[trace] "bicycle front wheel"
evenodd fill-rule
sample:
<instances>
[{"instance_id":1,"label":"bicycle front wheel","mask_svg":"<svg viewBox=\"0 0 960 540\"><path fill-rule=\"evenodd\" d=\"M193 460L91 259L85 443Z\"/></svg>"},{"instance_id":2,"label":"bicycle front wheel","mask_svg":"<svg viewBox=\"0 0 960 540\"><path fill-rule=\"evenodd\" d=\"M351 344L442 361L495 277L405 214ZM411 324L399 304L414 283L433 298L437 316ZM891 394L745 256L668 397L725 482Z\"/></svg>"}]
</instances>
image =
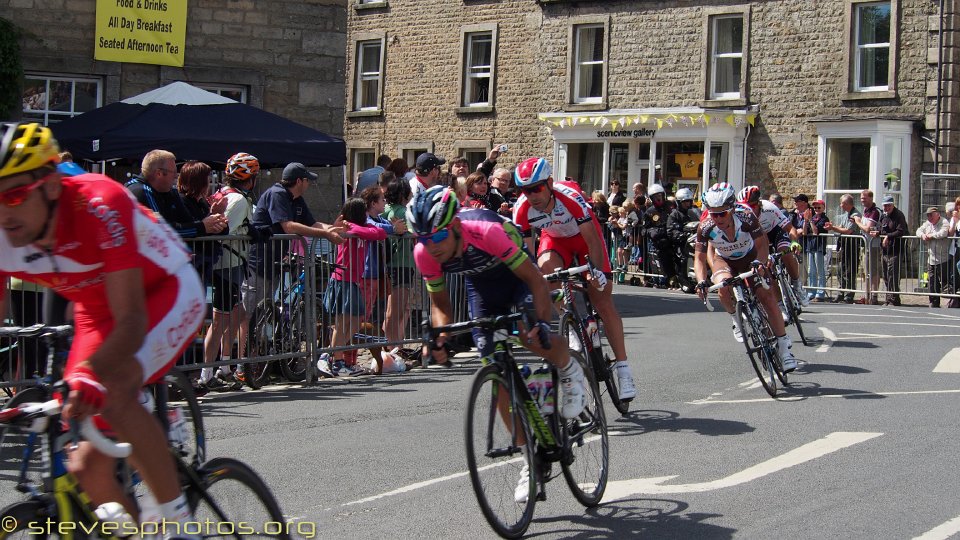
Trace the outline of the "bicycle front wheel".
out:
<instances>
[{"instance_id":1,"label":"bicycle front wheel","mask_svg":"<svg viewBox=\"0 0 960 540\"><path fill-rule=\"evenodd\" d=\"M187 497L197 522L208 529L199 531L203 538L254 539L263 538L290 540L290 528L296 524L287 524L278 504L270 490L261 478L247 465L234 459L217 457L202 465L197 472L200 478L200 485L191 485L186 488Z\"/></svg>"},{"instance_id":2,"label":"bicycle front wheel","mask_svg":"<svg viewBox=\"0 0 960 540\"><path fill-rule=\"evenodd\" d=\"M777 393L777 383L772 367L770 367L767 355L767 347L765 333L759 321L759 313L752 312L743 301L736 304L736 322L740 328L746 350L754 370L764 388L771 397L775 397Z\"/></svg>"},{"instance_id":3,"label":"bicycle front wheel","mask_svg":"<svg viewBox=\"0 0 960 540\"><path fill-rule=\"evenodd\" d=\"M564 420L565 444L568 454L561 462L564 477L575 498L586 507L593 507L599 504L607 484L609 469L609 445L606 421L602 400L596 380L585 359L578 353L572 353L571 358L581 363L585 376L584 381L586 406L579 416L572 419Z\"/></svg>"},{"instance_id":4,"label":"bicycle front wheel","mask_svg":"<svg viewBox=\"0 0 960 540\"><path fill-rule=\"evenodd\" d=\"M165 377L165 381L168 386L168 412L173 411L175 407L179 407L185 424L177 429L169 441L172 448L183 461L197 466L205 460L205 432L198 402L190 382L184 373L173 369Z\"/></svg>"},{"instance_id":5,"label":"bicycle front wheel","mask_svg":"<svg viewBox=\"0 0 960 540\"><path fill-rule=\"evenodd\" d=\"M801 310L800 305L795 293L789 284L785 275L781 275L779 279L779 283L785 307L787 308L787 315L790 321L796 328L803 344L806 346L808 345L802 326L802 322L799 317Z\"/></svg>"},{"instance_id":6,"label":"bicycle front wheel","mask_svg":"<svg viewBox=\"0 0 960 540\"><path fill-rule=\"evenodd\" d=\"M468 467L472 486L483 514L496 533L505 538L517 538L523 535L532 520L536 500L537 486L534 446L526 415L498 364L491 364L482 368L475 376L469 397L465 421L465 441Z\"/></svg>"}]
</instances>

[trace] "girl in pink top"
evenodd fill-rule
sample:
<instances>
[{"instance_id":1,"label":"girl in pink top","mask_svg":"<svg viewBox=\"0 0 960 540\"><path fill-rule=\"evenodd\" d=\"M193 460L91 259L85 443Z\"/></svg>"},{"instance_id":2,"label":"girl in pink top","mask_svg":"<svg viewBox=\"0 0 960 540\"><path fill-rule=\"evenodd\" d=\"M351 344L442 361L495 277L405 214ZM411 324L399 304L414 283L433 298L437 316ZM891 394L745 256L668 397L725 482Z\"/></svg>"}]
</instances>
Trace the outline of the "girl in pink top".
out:
<instances>
[{"instance_id":1,"label":"girl in pink top","mask_svg":"<svg viewBox=\"0 0 960 540\"><path fill-rule=\"evenodd\" d=\"M377 227L366 224L367 208L364 199L350 198L344 205L341 211L341 215L347 227L347 241L338 246L336 263L343 266L346 270L334 269L324 295L324 307L328 313L334 316L334 328L331 338L331 346L335 348L346 344L352 332L360 327L360 318L365 312L362 293L359 285L363 273L368 241L378 241L386 239L386 233ZM334 351L334 373L343 373L343 351Z\"/></svg>"}]
</instances>

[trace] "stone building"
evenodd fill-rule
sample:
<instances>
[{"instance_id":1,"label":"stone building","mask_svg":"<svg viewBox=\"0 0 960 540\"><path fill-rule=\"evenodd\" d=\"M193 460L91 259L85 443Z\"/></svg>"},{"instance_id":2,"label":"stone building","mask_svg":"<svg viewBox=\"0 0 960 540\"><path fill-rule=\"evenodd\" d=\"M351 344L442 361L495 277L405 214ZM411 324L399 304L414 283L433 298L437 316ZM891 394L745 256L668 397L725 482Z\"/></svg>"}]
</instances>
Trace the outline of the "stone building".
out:
<instances>
[{"instance_id":1,"label":"stone building","mask_svg":"<svg viewBox=\"0 0 960 540\"><path fill-rule=\"evenodd\" d=\"M187 21L183 67L94 60L96 0L0 0L0 16L12 22L22 34L19 42L25 74L23 119L51 123L179 80L255 106L338 137L343 135L346 14L344 0L183 0L187 6ZM342 200L342 168L321 171L321 188L308 191L309 202L321 219L334 216ZM261 187L278 180L279 170L271 177L261 176Z\"/></svg>"},{"instance_id":2,"label":"stone building","mask_svg":"<svg viewBox=\"0 0 960 540\"><path fill-rule=\"evenodd\" d=\"M957 55L955 46L958 1L944 0L944 15L933 0L828 1L786 0L735 3L710 0L677 0L664 2L563 0L351 0L348 9L346 115L344 130L352 173L369 166L377 154L402 155L410 164L419 152L432 151L446 158L463 154L476 163L495 144L509 144L508 164L535 154L551 158L555 177L573 176L587 188L607 190L609 179L700 188L713 182L752 183L790 195L803 192L827 199L828 208L837 208L841 194L868 188L894 196L907 215L917 220L920 172L960 172Z\"/></svg>"}]
</instances>

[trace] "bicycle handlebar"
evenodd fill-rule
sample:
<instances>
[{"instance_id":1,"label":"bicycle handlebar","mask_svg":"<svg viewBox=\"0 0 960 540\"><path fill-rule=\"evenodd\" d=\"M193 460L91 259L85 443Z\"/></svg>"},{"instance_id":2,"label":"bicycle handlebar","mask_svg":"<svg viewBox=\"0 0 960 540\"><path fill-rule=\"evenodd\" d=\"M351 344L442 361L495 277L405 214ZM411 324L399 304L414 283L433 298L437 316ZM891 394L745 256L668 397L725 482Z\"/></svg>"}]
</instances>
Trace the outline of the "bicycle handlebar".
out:
<instances>
[{"instance_id":1,"label":"bicycle handlebar","mask_svg":"<svg viewBox=\"0 0 960 540\"><path fill-rule=\"evenodd\" d=\"M759 266L753 266L750 270L723 280L719 283L713 285L707 288L706 291L708 293L716 291L721 288L738 284L754 276L758 277L761 285L766 289L770 289L770 286L766 279L763 279L758 272ZM713 305L710 303L709 298L705 296L703 300L704 304L708 311L714 311Z\"/></svg>"},{"instance_id":2,"label":"bicycle handlebar","mask_svg":"<svg viewBox=\"0 0 960 540\"><path fill-rule=\"evenodd\" d=\"M41 403L26 403L14 408L0 410L0 423L7 424L16 422L24 425L27 431L34 432L40 432L46 429L48 418L60 414L62 406L59 400L54 399ZM132 452L132 446L128 443L117 443L104 436L95 425L92 418L88 417L80 423L80 434L97 449L104 454L116 458L127 458ZM31 421L29 425L25 423Z\"/></svg>"},{"instance_id":3,"label":"bicycle handlebar","mask_svg":"<svg viewBox=\"0 0 960 540\"><path fill-rule=\"evenodd\" d=\"M44 337L65 337L73 334L73 326L69 325L53 326L47 326L43 324L37 324L27 327L4 327L0 328L0 338L16 338L35 337L39 336Z\"/></svg>"},{"instance_id":4,"label":"bicycle handlebar","mask_svg":"<svg viewBox=\"0 0 960 540\"><path fill-rule=\"evenodd\" d=\"M559 270L544 276L547 281L561 281L584 273L592 269L592 265L588 264L583 265L563 270Z\"/></svg>"},{"instance_id":5,"label":"bicycle handlebar","mask_svg":"<svg viewBox=\"0 0 960 540\"><path fill-rule=\"evenodd\" d=\"M430 324L430 319L428 318L423 321L422 326L424 337L424 343L428 343L433 340L436 335L440 333L453 333L470 330L474 328L482 328L490 330L495 330L510 327L513 322L520 321L525 317L525 313L514 313L509 315L504 315L493 317L486 317L474 319L473 320L434 327Z\"/></svg>"}]
</instances>

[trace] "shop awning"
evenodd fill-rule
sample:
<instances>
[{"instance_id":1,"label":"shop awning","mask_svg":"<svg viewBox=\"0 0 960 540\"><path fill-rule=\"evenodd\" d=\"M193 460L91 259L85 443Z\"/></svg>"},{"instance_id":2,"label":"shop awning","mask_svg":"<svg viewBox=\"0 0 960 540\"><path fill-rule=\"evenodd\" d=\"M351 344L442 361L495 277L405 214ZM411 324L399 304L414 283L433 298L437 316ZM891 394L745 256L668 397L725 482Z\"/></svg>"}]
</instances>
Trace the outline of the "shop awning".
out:
<instances>
[{"instance_id":1,"label":"shop awning","mask_svg":"<svg viewBox=\"0 0 960 540\"><path fill-rule=\"evenodd\" d=\"M690 107L681 108L660 108L612 110L604 112L546 112L538 114L538 119L545 123L552 129L562 129L588 125L599 127L608 127L613 130L635 126L650 126L659 129L665 127L680 127L707 126L715 122L724 122L734 127L741 127L748 124L754 126L759 110L734 110L706 109Z\"/></svg>"}]
</instances>

